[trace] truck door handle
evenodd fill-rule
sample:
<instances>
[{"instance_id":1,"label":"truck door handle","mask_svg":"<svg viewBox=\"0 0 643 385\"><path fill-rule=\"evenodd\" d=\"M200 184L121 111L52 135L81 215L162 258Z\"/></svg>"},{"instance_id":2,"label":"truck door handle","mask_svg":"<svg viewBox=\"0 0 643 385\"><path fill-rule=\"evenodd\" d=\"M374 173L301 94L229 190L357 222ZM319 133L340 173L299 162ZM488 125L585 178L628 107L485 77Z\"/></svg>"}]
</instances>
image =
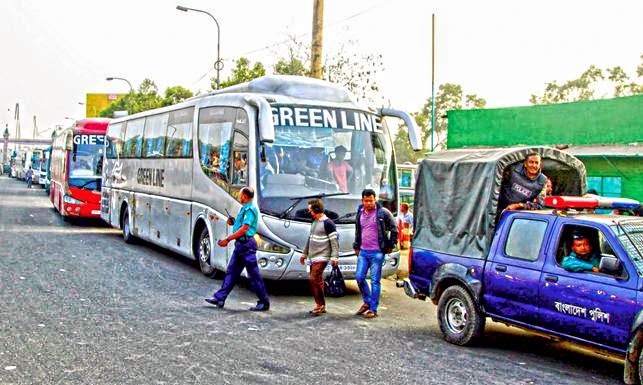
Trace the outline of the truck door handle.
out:
<instances>
[{"instance_id":1,"label":"truck door handle","mask_svg":"<svg viewBox=\"0 0 643 385\"><path fill-rule=\"evenodd\" d=\"M507 266L503 265L496 265L495 268L496 271L501 272L506 272L507 270Z\"/></svg>"},{"instance_id":2,"label":"truck door handle","mask_svg":"<svg viewBox=\"0 0 643 385\"><path fill-rule=\"evenodd\" d=\"M558 282L558 276L550 275L546 275L545 278L546 281L549 282L555 283Z\"/></svg>"}]
</instances>

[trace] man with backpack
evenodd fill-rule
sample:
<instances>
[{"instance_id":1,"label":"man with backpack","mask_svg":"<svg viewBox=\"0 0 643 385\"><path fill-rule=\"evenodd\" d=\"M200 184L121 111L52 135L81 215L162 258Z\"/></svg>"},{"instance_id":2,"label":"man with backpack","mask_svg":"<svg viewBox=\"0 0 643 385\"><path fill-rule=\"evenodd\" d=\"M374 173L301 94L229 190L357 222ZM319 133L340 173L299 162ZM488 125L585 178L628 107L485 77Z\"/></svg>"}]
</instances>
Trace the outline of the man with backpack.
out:
<instances>
[{"instance_id":1,"label":"man with backpack","mask_svg":"<svg viewBox=\"0 0 643 385\"><path fill-rule=\"evenodd\" d=\"M305 264L308 259L310 267L310 283L316 305L309 313L316 316L326 312L325 303L323 274L329 260L334 267L338 264L339 248L338 236L335 225L324 213L324 207L321 199L313 199L308 202L308 210L313 219L311 226L310 234L300 259L301 264Z\"/></svg>"}]
</instances>

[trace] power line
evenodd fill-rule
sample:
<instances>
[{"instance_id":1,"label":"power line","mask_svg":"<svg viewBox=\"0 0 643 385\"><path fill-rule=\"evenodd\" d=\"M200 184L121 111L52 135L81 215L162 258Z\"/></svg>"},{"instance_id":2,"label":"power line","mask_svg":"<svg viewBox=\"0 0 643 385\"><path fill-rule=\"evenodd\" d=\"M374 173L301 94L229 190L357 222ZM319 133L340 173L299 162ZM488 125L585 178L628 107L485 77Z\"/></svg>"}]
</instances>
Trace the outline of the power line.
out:
<instances>
[{"instance_id":1,"label":"power line","mask_svg":"<svg viewBox=\"0 0 643 385\"><path fill-rule=\"evenodd\" d=\"M306 32L302 33L293 35L286 39L265 46L260 48L253 49L248 51L235 56L237 57L242 57L250 55L259 52L263 51L291 42L295 38L299 38L312 35L310 32ZM381 2L369 7L361 11L355 13L343 19L338 20L329 24L327 28L332 28L336 26L344 23L348 21L359 17L372 11L380 6ZM192 85L196 84L202 81L206 76L210 75L214 68L210 68L205 73L192 83ZM223 58L220 60L230 60L232 59Z\"/></svg>"},{"instance_id":2,"label":"power line","mask_svg":"<svg viewBox=\"0 0 643 385\"><path fill-rule=\"evenodd\" d=\"M263 47L254 49L238 55L239 56L244 56L263 51L292 41L292 38L299 38L312 35L309 31L304 33L296 34L289 38L284 40L273 43ZM329 28L334 27L345 22L363 15L370 12L382 4L375 4L370 7L344 18L329 24L328 26Z\"/></svg>"}]
</instances>

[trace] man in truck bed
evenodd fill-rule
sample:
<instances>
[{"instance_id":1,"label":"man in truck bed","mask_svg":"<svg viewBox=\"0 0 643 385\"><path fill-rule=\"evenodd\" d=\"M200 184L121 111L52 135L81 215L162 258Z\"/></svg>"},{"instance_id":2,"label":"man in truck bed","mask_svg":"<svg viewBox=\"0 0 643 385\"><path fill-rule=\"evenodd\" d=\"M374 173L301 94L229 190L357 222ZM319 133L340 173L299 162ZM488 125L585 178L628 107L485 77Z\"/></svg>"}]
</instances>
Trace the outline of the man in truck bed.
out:
<instances>
[{"instance_id":1,"label":"man in truck bed","mask_svg":"<svg viewBox=\"0 0 643 385\"><path fill-rule=\"evenodd\" d=\"M537 209L542 208L543 199L545 195L547 177L542 173L541 169L542 159L540 153L534 152L528 154L523 163L510 167L508 180L501 187L498 208L499 213L506 209L512 210L523 209Z\"/></svg>"}]
</instances>

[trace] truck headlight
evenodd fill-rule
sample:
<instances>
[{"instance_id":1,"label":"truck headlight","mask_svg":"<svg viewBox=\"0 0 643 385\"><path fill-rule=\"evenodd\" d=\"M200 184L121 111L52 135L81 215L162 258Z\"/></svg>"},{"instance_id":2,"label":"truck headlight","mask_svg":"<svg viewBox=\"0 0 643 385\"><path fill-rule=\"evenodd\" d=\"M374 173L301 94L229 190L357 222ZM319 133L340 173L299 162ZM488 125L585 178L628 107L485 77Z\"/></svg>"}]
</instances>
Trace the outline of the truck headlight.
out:
<instances>
[{"instance_id":1,"label":"truck headlight","mask_svg":"<svg viewBox=\"0 0 643 385\"><path fill-rule=\"evenodd\" d=\"M286 254L290 253L290 248L289 248L278 243L265 237L260 236L259 234L255 234L254 237L257 243L258 247L258 251L282 254Z\"/></svg>"},{"instance_id":2,"label":"truck headlight","mask_svg":"<svg viewBox=\"0 0 643 385\"><path fill-rule=\"evenodd\" d=\"M64 195L63 198L63 202L67 204L82 204L85 203L81 201L73 198L67 195Z\"/></svg>"}]
</instances>

